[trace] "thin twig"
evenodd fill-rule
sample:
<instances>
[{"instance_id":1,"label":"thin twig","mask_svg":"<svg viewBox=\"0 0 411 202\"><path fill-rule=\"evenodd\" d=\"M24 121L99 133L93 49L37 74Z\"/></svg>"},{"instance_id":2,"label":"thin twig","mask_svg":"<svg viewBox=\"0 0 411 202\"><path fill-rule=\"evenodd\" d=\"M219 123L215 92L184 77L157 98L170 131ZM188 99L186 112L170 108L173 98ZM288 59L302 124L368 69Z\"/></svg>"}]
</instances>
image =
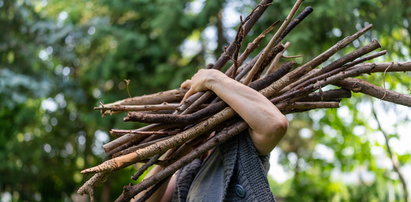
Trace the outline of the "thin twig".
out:
<instances>
[{"instance_id":1,"label":"thin twig","mask_svg":"<svg viewBox=\"0 0 411 202\"><path fill-rule=\"evenodd\" d=\"M268 44L264 49L264 50L254 66L250 71L247 76L243 82L246 85L250 83L254 76L261 67L262 64L270 49L271 49L277 45L281 36L287 27L290 23L293 17L302 3L304 1L302 0L297 0L293 7L286 18L283 23L280 27L279 29L272 38Z\"/></svg>"},{"instance_id":2,"label":"thin twig","mask_svg":"<svg viewBox=\"0 0 411 202\"><path fill-rule=\"evenodd\" d=\"M394 172L397 173L398 176L400 180L403 190L404 195L403 196L404 201L407 202L409 201L408 196L408 187L405 179L400 169L400 164L399 164L397 156L393 153L391 147L389 143L389 136L382 127L382 124L378 118L378 117L375 111L375 107L372 108L372 113L377 123L377 125L380 131L383 135L385 140L385 144L387 152L388 155L393 166Z\"/></svg>"}]
</instances>

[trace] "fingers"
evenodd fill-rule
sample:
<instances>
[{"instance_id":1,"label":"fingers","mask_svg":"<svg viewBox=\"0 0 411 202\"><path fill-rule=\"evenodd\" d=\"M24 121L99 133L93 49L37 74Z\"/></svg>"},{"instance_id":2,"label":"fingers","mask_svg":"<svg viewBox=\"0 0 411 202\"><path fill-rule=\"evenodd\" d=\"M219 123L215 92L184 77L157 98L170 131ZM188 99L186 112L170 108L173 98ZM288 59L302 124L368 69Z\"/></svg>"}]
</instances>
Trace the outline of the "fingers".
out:
<instances>
[{"instance_id":1,"label":"fingers","mask_svg":"<svg viewBox=\"0 0 411 202\"><path fill-rule=\"evenodd\" d=\"M182 103L189 97L195 93L196 92L192 89L194 88L190 88L186 93L183 98L181 102Z\"/></svg>"},{"instance_id":2,"label":"fingers","mask_svg":"<svg viewBox=\"0 0 411 202\"><path fill-rule=\"evenodd\" d=\"M186 88L184 89L190 88L192 84L192 80L187 80L183 82L180 86L182 88Z\"/></svg>"},{"instance_id":3,"label":"fingers","mask_svg":"<svg viewBox=\"0 0 411 202\"><path fill-rule=\"evenodd\" d=\"M187 80L183 82L180 86L182 88L189 89L184 96L180 103L182 103L190 96L195 93L191 87L192 85L192 80Z\"/></svg>"}]
</instances>

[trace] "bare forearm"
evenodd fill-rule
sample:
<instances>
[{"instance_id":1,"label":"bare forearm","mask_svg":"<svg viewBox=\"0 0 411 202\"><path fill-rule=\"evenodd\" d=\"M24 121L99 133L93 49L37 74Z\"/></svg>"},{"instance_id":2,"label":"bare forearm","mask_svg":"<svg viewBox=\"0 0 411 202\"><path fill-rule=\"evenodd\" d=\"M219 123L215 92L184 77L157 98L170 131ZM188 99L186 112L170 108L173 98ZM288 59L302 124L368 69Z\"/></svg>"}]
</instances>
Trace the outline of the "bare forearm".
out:
<instances>
[{"instance_id":1,"label":"bare forearm","mask_svg":"<svg viewBox=\"0 0 411 202\"><path fill-rule=\"evenodd\" d=\"M263 95L256 91L236 81L229 78L225 78L221 79L218 79L212 82L211 90L219 97L223 100L241 116L248 124L252 130L263 133L267 128L267 126L273 123L272 121L278 120L284 117L278 109L267 99Z\"/></svg>"},{"instance_id":2,"label":"bare forearm","mask_svg":"<svg viewBox=\"0 0 411 202\"><path fill-rule=\"evenodd\" d=\"M257 150L261 154L268 154L278 143L283 136L288 126L288 121L280 111L266 98L258 92L228 77L218 70L201 70L193 76L191 80L188 80L181 85L184 88L189 88L184 98L184 99L197 92L201 91L212 90L246 121L250 128L250 135Z\"/></svg>"},{"instance_id":3,"label":"bare forearm","mask_svg":"<svg viewBox=\"0 0 411 202\"><path fill-rule=\"evenodd\" d=\"M285 133L288 123L284 115L266 98L261 94L253 89L238 82L224 75L217 74L206 82L210 89L214 92L241 116L246 121L250 128L250 135L259 153L266 154L270 152L278 143Z\"/></svg>"}]
</instances>

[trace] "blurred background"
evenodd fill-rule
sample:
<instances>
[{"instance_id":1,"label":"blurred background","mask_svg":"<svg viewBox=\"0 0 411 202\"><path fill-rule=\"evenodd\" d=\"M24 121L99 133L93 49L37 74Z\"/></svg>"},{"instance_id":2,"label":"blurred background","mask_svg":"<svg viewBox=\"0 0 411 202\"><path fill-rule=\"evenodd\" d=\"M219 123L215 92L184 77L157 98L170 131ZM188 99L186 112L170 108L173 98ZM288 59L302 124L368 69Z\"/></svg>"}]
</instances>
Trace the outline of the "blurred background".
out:
<instances>
[{"instance_id":1,"label":"blurred background","mask_svg":"<svg viewBox=\"0 0 411 202\"><path fill-rule=\"evenodd\" d=\"M128 0L122 1L100 0L0 0L0 201L77 201L85 199L75 194L80 185L91 176L78 173L81 169L95 165L103 161L105 157L101 145L112 139L107 132L111 128L136 128L142 125L122 122L122 114L102 118L99 112L92 109L101 102L107 103L128 97L125 79L131 80L128 87L132 96L140 95L175 88L196 71L217 58L227 43L233 40L241 15L245 17L258 2L251 0ZM405 201L406 188L411 192L411 112L409 108L379 101L362 95L353 94L353 98L343 101L340 109L318 110L288 116L290 123L288 134L277 148L272 152L269 179L273 193L280 199L287 201ZM337 57L377 38L389 54L375 61L410 61L411 29L411 0L335 0L323 1L305 0L304 6L312 5L315 11L284 40L292 43L287 55L304 55L296 61L302 63L317 55L345 36L350 35L371 22L375 28L343 50ZM132 167L114 174L106 183L96 189L97 201L113 201L121 192L122 186L131 182L130 177L135 171ZM364 77L377 85L406 94L411 94L411 73L386 73ZM275 0L245 41L251 40L274 21L284 18L294 2Z\"/></svg>"}]
</instances>

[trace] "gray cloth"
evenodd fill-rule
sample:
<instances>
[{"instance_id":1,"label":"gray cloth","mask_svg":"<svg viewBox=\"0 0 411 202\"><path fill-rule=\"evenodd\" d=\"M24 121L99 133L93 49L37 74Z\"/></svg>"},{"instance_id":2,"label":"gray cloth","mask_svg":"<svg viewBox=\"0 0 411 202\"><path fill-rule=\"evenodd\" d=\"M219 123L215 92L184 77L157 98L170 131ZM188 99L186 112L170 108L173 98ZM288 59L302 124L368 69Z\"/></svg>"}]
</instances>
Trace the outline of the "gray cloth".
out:
<instances>
[{"instance_id":1,"label":"gray cloth","mask_svg":"<svg viewBox=\"0 0 411 202\"><path fill-rule=\"evenodd\" d=\"M221 180L214 176L208 176L212 179L217 181L215 186L199 188L205 192L215 193L219 192L218 201L275 201L274 197L270 190L267 178L267 174L269 166L269 156L259 156L256 151L247 131L245 131L226 142L218 147L221 152L223 161L224 182L222 187L218 182ZM193 182L197 174L201 168L201 161L197 159L180 170L177 176L177 183L176 190L173 196L173 201L187 201L187 196L192 193L188 193L192 184L204 185L200 182ZM211 162L210 165L219 165L219 163ZM209 193L196 193L199 194L211 195ZM207 173L206 169L201 173ZM219 174L218 169L215 173Z\"/></svg>"},{"instance_id":2,"label":"gray cloth","mask_svg":"<svg viewBox=\"0 0 411 202\"><path fill-rule=\"evenodd\" d=\"M217 147L212 153L205 161L196 175L190 187L187 198L187 201L199 202L216 201L222 201L223 189L213 189L213 191L210 191L210 188L219 187L224 187L224 178L223 157L219 147Z\"/></svg>"}]
</instances>

